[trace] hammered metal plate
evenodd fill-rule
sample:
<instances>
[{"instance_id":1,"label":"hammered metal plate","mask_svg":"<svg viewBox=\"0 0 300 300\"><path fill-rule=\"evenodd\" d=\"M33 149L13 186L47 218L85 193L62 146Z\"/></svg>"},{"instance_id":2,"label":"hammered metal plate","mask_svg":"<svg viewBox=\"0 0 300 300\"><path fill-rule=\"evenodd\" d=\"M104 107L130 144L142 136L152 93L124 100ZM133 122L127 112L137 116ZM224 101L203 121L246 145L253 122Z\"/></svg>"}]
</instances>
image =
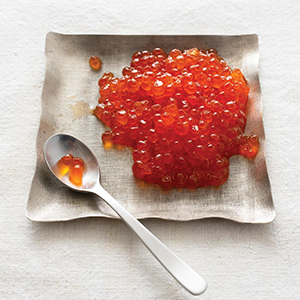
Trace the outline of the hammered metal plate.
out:
<instances>
[{"instance_id":1,"label":"hammered metal plate","mask_svg":"<svg viewBox=\"0 0 300 300\"><path fill-rule=\"evenodd\" d=\"M265 159L265 138L262 117L261 95L258 72L259 53L257 35L223 36L191 35L67 35L49 32L46 39L46 71L42 97L42 115L36 145L37 163L27 205L26 216L33 221L63 221L86 217L102 217L117 218L116 214L100 199L90 195L73 192L57 181L48 170L43 157L43 145L50 136L58 132L71 134L76 136L87 144L94 152L101 166L101 182L104 188L137 218L157 218L181 221L213 217L225 218L240 222L255 223L267 223L275 219L275 213ZM254 161L238 156L230 158L230 173L228 181L219 188L202 188L195 190L183 189L166 192L153 185L142 184L133 177L131 169L132 163L131 150L128 148L107 150L102 147L101 136L106 127L92 115L92 108L96 105L98 98L97 80L106 71L111 71L119 77L123 68L130 64L132 54L139 50L151 50L159 46L167 52L174 48L183 50L194 47L205 49L214 47L232 68L240 68L249 82L250 94L246 134L257 133L260 138L260 150ZM89 58L93 55L100 56L104 64L99 72L92 71L88 63Z\"/></svg>"}]
</instances>

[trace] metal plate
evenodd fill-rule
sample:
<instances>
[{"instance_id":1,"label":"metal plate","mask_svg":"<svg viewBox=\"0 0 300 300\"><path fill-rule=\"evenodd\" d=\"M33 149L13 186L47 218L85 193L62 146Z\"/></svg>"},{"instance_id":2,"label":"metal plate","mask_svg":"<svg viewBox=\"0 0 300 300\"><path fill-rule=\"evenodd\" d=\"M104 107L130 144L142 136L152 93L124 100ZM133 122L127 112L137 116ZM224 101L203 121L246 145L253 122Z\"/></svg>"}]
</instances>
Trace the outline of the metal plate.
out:
<instances>
[{"instance_id":1,"label":"metal plate","mask_svg":"<svg viewBox=\"0 0 300 300\"><path fill-rule=\"evenodd\" d=\"M137 218L158 218L182 221L213 217L226 218L240 222L257 223L271 222L275 217L275 213L265 159L265 138L262 120L262 111L261 94L258 73L259 52L257 35L225 36L193 35L172 36L130 35L65 35L49 32L46 41L46 71L42 97L42 112L36 147L37 153L37 164L27 205L26 217L34 221L63 221L86 217L118 217L102 200L92 196L74 192L61 185L48 171L42 154L43 146L48 137L59 132L75 135L87 144L94 152L100 163L102 176L101 180L103 187ZM153 185L142 184L134 178L131 171L132 161L130 148L104 150L101 140L101 135L106 128L91 113L99 98L97 81L104 71L111 71L119 77L123 68L130 64L132 54L139 50L152 50L158 46L167 52L175 48L183 50L195 47L205 49L214 47L232 68L240 68L248 81L250 88L250 94L246 134L257 133L260 138L260 150L254 161L238 156L230 158L230 171L229 180L219 188L200 188L196 190L183 189L166 192ZM103 64L100 72L92 71L88 63L89 58L93 55L101 57Z\"/></svg>"}]
</instances>

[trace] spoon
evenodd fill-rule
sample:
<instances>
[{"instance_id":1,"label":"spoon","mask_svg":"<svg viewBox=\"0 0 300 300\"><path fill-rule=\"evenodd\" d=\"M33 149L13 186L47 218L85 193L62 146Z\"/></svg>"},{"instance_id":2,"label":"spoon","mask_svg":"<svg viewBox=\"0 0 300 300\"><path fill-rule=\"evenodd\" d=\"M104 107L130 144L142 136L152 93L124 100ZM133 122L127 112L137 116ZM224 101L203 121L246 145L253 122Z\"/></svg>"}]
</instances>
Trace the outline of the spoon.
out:
<instances>
[{"instance_id":1,"label":"spoon","mask_svg":"<svg viewBox=\"0 0 300 300\"><path fill-rule=\"evenodd\" d=\"M47 164L52 173L63 183L75 191L91 193L97 195L105 201L123 220L138 236L154 256L177 281L188 291L194 295L198 295L202 293L206 290L207 285L203 278L193 270L170 250L112 197L100 184L100 168L96 158L90 149L82 142L73 136L65 134L56 134L49 138L44 145L44 157ZM62 176L57 167L57 161L66 154L70 153L74 156L80 157L85 162L85 169L81 186L76 186L69 181L68 176Z\"/></svg>"}]
</instances>

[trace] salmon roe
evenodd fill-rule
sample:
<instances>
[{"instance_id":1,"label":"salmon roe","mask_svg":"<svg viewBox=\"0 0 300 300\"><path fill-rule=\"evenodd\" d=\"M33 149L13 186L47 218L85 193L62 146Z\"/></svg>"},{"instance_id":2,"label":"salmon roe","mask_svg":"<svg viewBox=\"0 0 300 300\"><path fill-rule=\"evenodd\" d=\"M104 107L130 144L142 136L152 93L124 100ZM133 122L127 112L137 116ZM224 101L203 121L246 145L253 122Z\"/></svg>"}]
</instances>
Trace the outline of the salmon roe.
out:
<instances>
[{"instance_id":1,"label":"salmon roe","mask_svg":"<svg viewBox=\"0 0 300 300\"><path fill-rule=\"evenodd\" d=\"M96 56L92 56L89 60L90 67L95 70L99 70L101 68L102 64L102 62L100 58Z\"/></svg>"},{"instance_id":2,"label":"salmon roe","mask_svg":"<svg viewBox=\"0 0 300 300\"><path fill-rule=\"evenodd\" d=\"M193 48L182 52L175 48L167 55L161 48L157 48L152 51L139 51L133 54L130 67L125 67L120 78L115 77L111 72L105 72L98 82L100 95L99 102L94 111L95 116L111 129L103 133L102 140L107 147L113 144L120 144L132 147L133 163L132 169L134 176L150 183L155 183L166 189L179 188L196 188L206 186L219 186L226 182L229 174L229 158L234 155L242 155L246 157L253 157L257 154L259 147L259 140L256 135L246 136L244 132L247 118L246 111L249 89L242 73L239 69L231 69L223 59L218 55L216 50L212 49L206 51Z\"/></svg>"},{"instance_id":3,"label":"salmon roe","mask_svg":"<svg viewBox=\"0 0 300 300\"><path fill-rule=\"evenodd\" d=\"M68 172L69 174L69 179L74 185L81 186L82 184L82 180L84 168L84 162L81 158L77 157L73 157L73 155L69 153L68 154L64 156L57 162L57 166L62 176L67 174Z\"/></svg>"}]
</instances>

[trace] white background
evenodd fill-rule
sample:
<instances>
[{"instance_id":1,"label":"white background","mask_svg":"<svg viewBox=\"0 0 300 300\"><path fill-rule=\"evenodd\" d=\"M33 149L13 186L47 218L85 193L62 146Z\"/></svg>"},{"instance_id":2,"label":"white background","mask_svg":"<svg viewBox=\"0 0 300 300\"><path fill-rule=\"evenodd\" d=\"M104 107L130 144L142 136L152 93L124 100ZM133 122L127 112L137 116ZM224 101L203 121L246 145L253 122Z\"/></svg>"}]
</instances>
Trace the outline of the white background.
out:
<instances>
[{"instance_id":1,"label":"white background","mask_svg":"<svg viewBox=\"0 0 300 300\"><path fill-rule=\"evenodd\" d=\"M0 299L196 299L300 299L299 235L300 219L300 184L299 157L300 141L299 132L300 58L299 1L195 1L120 1L44 1L0 0L0 141ZM65 33L187 34L235 34L258 33L260 46L260 74L263 102L263 116L266 134L267 162L277 216L276 220L270 224L253 225L236 223L225 220L204 220L188 222L170 222L159 220L143 220L144 224L170 248L205 278L210 286L203 295L195 297L190 295L173 280L148 252L138 239L120 220L86 219L62 223L32 223L25 218L24 213L36 162L35 145L41 110L41 97L45 68L44 48L46 34L50 31Z\"/></svg>"}]
</instances>

